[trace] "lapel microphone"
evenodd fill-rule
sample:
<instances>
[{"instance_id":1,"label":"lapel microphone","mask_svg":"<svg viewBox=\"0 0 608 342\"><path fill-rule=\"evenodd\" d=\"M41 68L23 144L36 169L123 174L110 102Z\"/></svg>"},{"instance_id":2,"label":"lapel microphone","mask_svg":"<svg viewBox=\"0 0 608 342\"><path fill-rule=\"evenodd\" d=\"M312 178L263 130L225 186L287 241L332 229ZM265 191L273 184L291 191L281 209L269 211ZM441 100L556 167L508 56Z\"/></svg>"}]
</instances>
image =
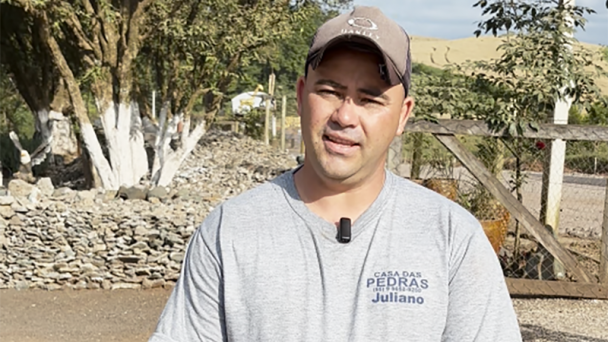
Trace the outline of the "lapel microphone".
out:
<instances>
[{"instance_id":1,"label":"lapel microphone","mask_svg":"<svg viewBox=\"0 0 608 342\"><path fill-rule=\"evenodd\" d=\"M350 242L351 238L351 220L348 218L343 218L345 217L341 218L340 219L338 234L338 241L341 243L346 243Z\"/></svg>"}]
</instances>

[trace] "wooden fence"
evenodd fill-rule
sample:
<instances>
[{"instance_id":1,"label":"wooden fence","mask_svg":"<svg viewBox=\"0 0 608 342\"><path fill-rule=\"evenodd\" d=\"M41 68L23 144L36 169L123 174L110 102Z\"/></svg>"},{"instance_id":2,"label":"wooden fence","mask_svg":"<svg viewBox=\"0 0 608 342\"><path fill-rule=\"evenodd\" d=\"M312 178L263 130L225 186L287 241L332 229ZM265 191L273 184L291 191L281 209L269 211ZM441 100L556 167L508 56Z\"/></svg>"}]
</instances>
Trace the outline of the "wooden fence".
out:
<instances>
[{"instance_id":1,"label":"wooden fence","mask_svg":"<svg viewBox=\"0 0 608 342\"><path fill-rule=\"evenodd\" d=\"M546 250L574 276L576 282L562 281L553 281L507 278L507 284L512 295L533 296L550 296L584 298L608 299L608 187L607 189L602 228L599 282L595 281L570 251L562 245L554 235L521 203L511 193L484 165L480 160L457 139L455 135L471 135L487 137L509 137L508 133L504 131L491 131L484 122L468 120L439 120L435 123L428 121L416 121L410 120L406 126L405 133L430 133L457 158L460 162L510 213ZM545 139L558 139L576 141L595 141L608 142L608 127L546 124L540 124L538 129L528 128L518 137L522 138ZM389 160L389 165L396 162Z\"/></svg>"}]
</instances>

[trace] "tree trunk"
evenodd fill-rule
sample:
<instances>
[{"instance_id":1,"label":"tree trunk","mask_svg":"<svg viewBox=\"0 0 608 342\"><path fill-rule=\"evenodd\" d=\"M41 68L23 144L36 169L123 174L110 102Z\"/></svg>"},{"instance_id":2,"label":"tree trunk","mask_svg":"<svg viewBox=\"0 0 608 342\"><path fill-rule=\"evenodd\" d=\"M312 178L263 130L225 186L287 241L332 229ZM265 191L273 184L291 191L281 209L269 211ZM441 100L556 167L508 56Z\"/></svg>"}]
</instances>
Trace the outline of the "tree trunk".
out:
<instances>
[{"instance_id":1,"label":"tree trunk","mask_svg":"<svg viewBox=\"0 0 608 342\"><path fill-rule=\"evenodd\" d=\"M158 186L168 186L183 162L192 151L198 142L205 133L205 121L200 121L194 129L190 131L191 120L188 116L184 121L183 128L179 136L181 144L177 149L173 150L170 146L171 138L176 131L177 124L181 121L178 116L174 116L172 120L165 130L160 129L157 139L154 162L152 182ZM161 125L165 120L166 110L161 112Z\"/></svg>"},{"instance_id":2,"label":"tree trunk","mask_svg":"<svg viewBox=\"0 0 608 342\"><path fill-rule=\"evenodd\" d=\"M89 153L103 183L104 189L118 189L116 178L112 175L110 166L104 156L100 145L92 125L87 114L87 109L77 82L60 48L58 43L50 33L50 25L46 16L42 14L41 18L43 25L40 26L40 34L43 40L47 43L55 64L62 77L65 82L72 104L74 108L74 112L80 124L82 138L86 148Z\"/></svg>"},{"instance_id":3,"label":"tree trunk","mask_svg":"<svg viewBox=\"0 0 608 342\"><path fill-rule=\"evenodd\" d=\"M142 127L142 123L137 104L132 101L128 103L121 103L116 105L112 102L99 108L103 113L101 120L106 140L112 173L119 186L132 186L138 183L141 179L148 171L148 163L147 156L144 145L144 137ZM104 101L98 99L97 103L104 103Z\"/></svg>"}]
</instances>

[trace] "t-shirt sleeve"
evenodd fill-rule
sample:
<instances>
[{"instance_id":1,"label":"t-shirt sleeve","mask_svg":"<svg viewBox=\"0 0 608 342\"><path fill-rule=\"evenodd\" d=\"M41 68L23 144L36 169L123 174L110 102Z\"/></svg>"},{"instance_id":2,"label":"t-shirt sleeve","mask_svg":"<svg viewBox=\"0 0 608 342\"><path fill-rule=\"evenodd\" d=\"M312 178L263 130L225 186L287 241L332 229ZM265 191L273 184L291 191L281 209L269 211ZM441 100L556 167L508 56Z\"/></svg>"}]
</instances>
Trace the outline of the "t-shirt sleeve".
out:
<instances>
[{"instance_id":1,"label":"t-shirt sleeve","mask_svg":"<svg viewBox=\"0 0 608 342\"><path fill-rule=\"evenodd\" d=\"M473 216L467 214L456 214L458 218L452 217L453 226L451 234L453 238L449 259L450 270L449 279L449 301L447 321L442 340L444 342L483 342L487 341L502 342L517 342L522 340L517 319L498 259L480 224Z\"/></svg>"},{"instance_id":2,"label":"t-shirt sleeve","mask_svg":"<svg viewBox=\"0 0 608 342\"><path fill-rule=\"evenodd\" d=\"M210 213L199 228L194 232L188 244L182 266L180 276L174 288L160 317L155 331L148 342L215 341L226 341L223 302L223 290L222 267L218 235L221 213L221 208L217 208L214 212Z\"/></svg>"}]
</instances>

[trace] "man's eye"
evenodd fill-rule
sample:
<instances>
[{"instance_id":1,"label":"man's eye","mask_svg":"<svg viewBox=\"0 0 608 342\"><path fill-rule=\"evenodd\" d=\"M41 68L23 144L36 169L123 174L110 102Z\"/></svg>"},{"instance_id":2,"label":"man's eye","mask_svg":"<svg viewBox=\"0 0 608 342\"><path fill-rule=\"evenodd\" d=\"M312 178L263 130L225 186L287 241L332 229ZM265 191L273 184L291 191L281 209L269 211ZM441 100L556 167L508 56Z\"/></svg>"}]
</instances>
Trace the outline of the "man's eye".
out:
<instances>
[{"instance_id":1,"label":"man's eye","mask_svg":"<svg viewBox=\"0 0 608 342\"><path fill-rule=\"evenodd\" d=\"M381 103L373 99L367 98L363 98L361 101L362 103L367 104L380 105Z\"/></svg>"},{"instance_id":2,"label":"man's eye","mask_svg":"<svg viewBox=\"0 0 608 342\"><path fill-rule=\"evenodd\" d=\"M336 96L338 95L337 92L336 92L332 90L326 89L322 89L318 91L321 92L319 93L326 95L332 95Z\"/></svg>"}]
</instances>

